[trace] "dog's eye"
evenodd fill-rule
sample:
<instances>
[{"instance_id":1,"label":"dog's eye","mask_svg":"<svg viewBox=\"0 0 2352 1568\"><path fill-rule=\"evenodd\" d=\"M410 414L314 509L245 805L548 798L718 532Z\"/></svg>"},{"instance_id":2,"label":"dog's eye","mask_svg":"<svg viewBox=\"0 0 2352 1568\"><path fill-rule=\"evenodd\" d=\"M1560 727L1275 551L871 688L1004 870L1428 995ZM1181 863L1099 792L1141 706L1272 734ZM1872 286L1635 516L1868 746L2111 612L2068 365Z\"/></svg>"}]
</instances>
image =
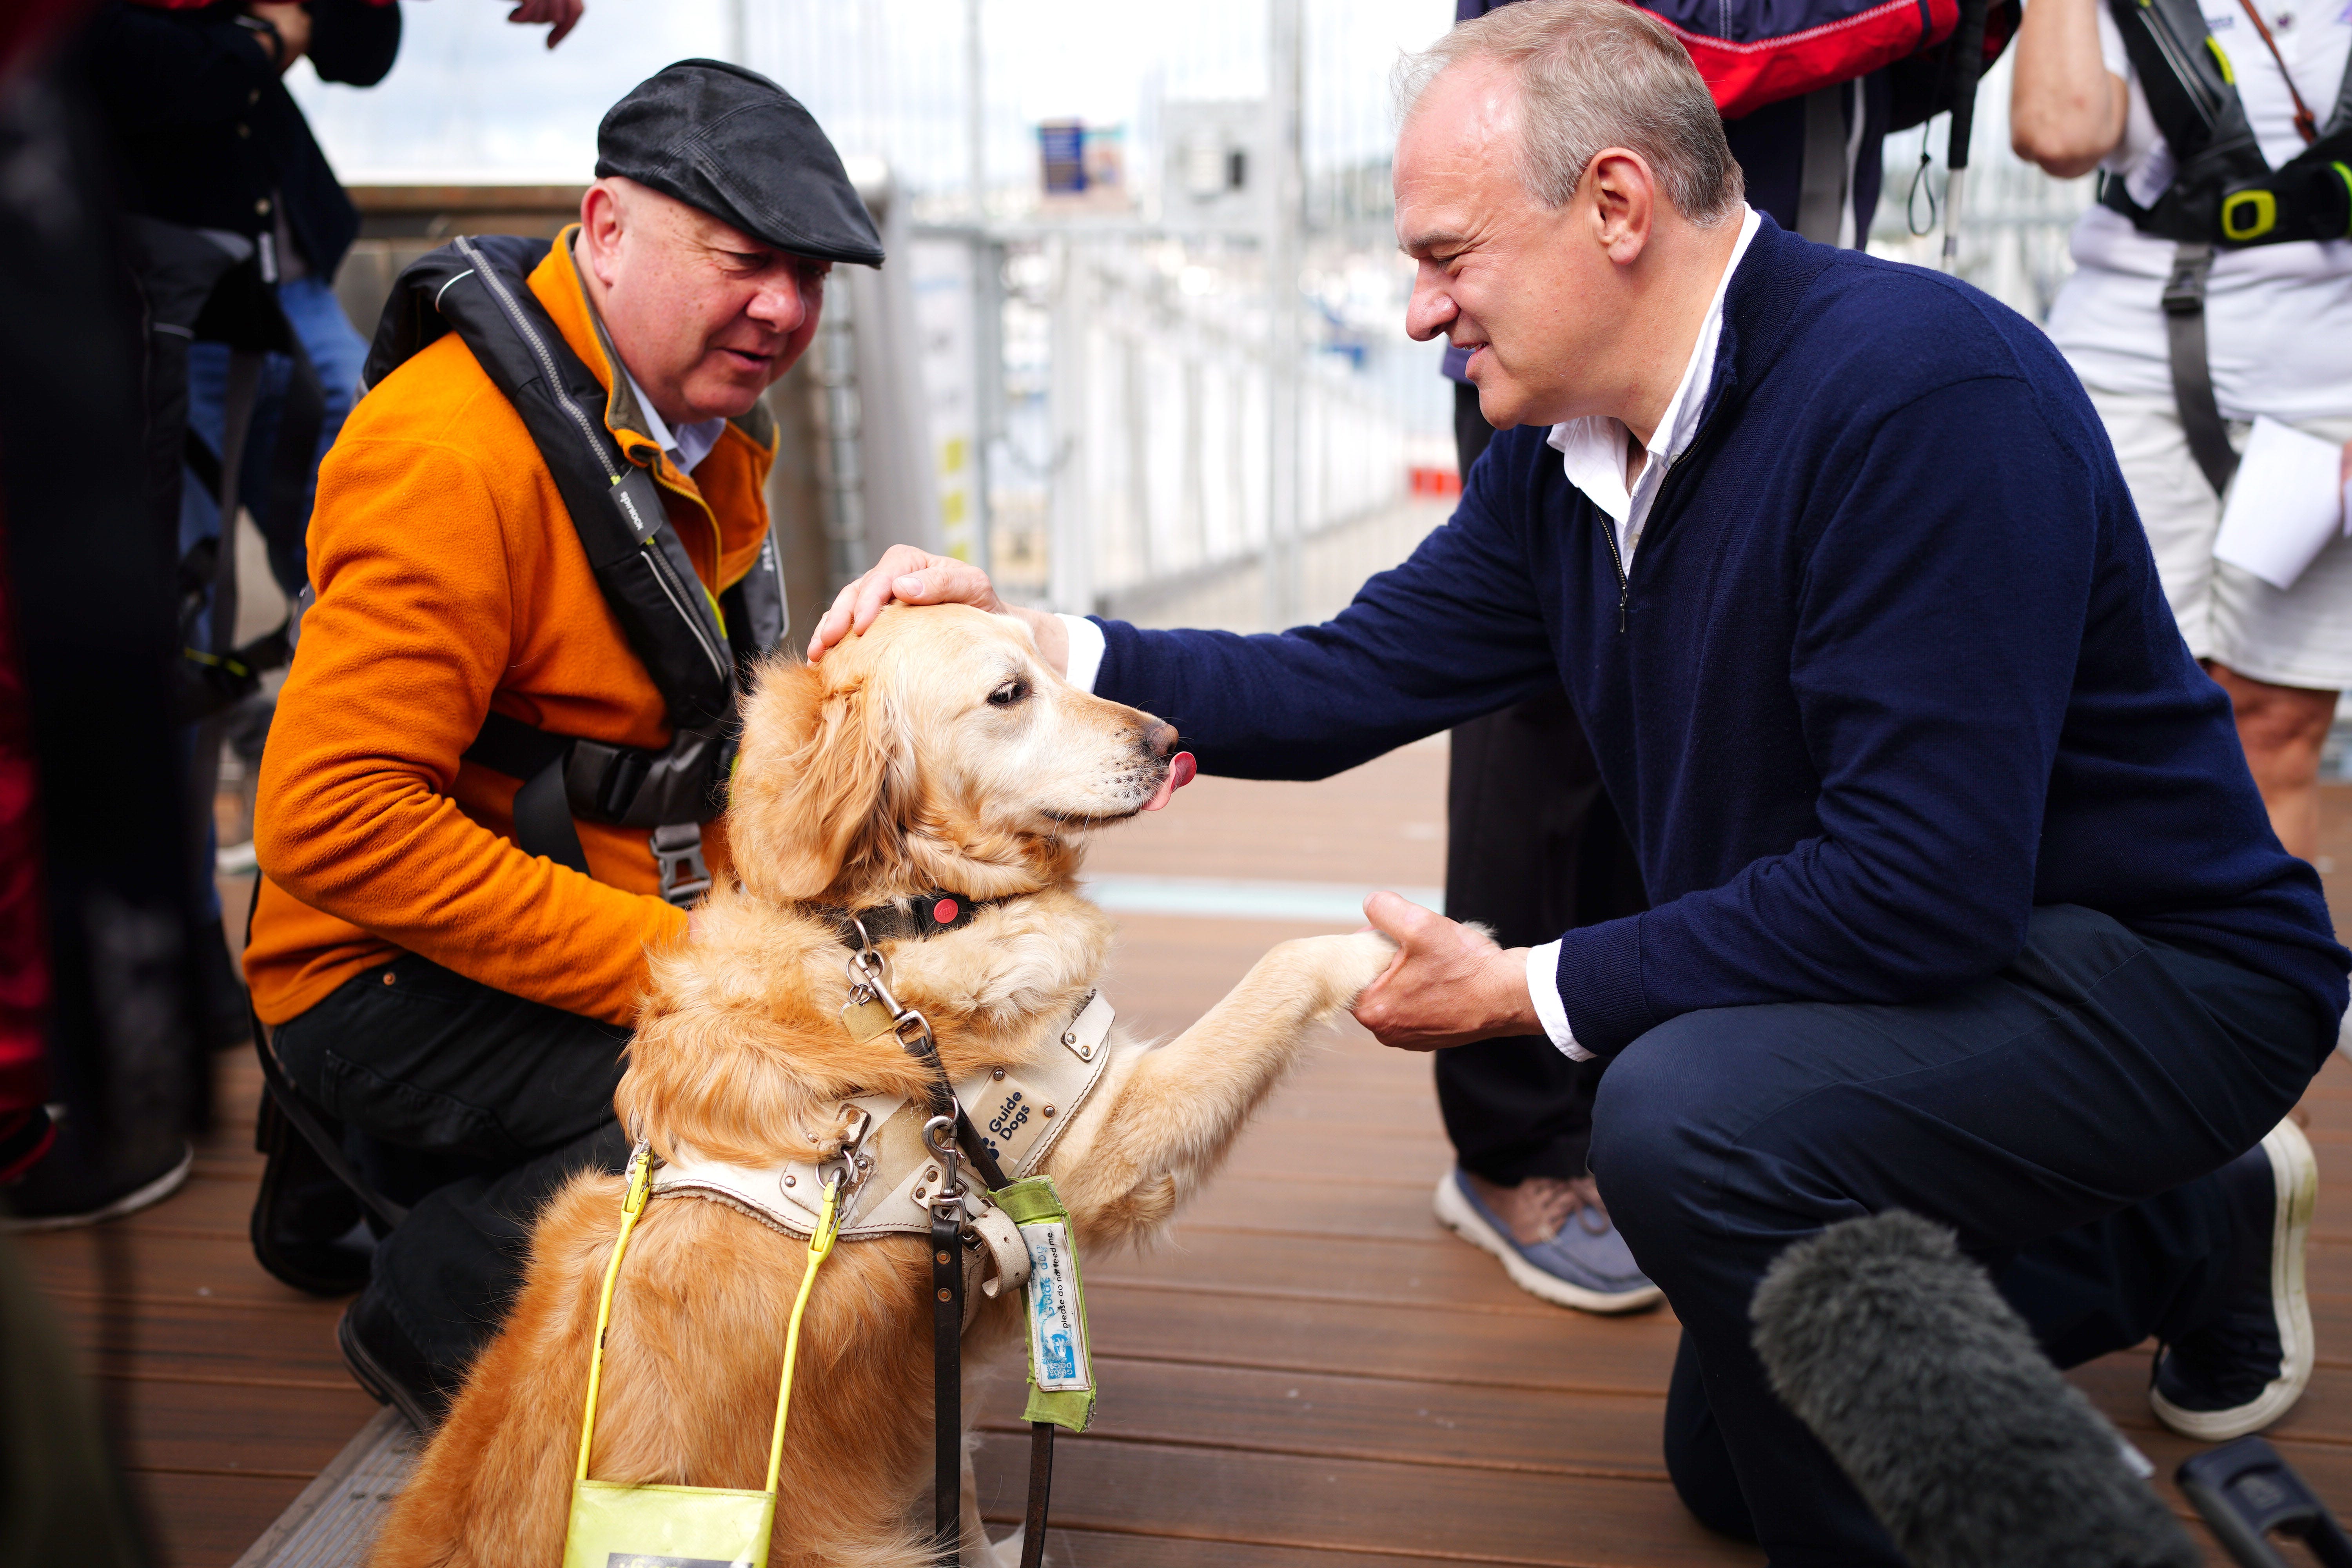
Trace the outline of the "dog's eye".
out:
<instances>
[{"instance_id":1,"label":"dog's eye","mask_svg":"<svg viewBox=\"0 0 2352 1568\"><path fill-rule=\"evenodd\" d=\"M991 692L988 700L993 706L1009 707L1025 699L1030 689L1026 682L1016 679L1004 683Z\"/></svg>"}]
</instances>

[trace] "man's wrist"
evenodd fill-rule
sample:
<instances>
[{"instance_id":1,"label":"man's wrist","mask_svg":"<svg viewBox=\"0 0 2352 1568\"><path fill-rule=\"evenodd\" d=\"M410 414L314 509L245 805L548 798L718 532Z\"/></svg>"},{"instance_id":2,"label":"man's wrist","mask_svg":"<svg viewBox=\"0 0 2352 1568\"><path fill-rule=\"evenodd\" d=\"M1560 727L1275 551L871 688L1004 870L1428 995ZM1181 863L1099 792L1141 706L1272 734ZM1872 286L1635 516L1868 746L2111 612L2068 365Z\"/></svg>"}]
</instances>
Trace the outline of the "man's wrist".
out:
<instances>
[{"instance_id":1,"label":"man's wrist","mask_svg":"<svg viewBox=\"0 0 2352 1568\"><path fill-rule=\"evenodd\" d=\"M1099 626L1084 617L1064 614L1048 617L1054 624L1053 635L1060 640L1060 658L1047 656L1067 680L1080 690L1093 692L1108 645ZM1046 639L1042 633L1038 638L1043 652Z\"/></svg>"},{"instance_id":2,"label":"man's wrist","mask_svg":"<svg viewBox=\"0 0 2352 1568\"><path fill-rule=\"evenodd\" d=\"M1525 984L1534 1018L1548 1039L1573 1061L1590 1059L1592 1055L1577 1042L1558 988L1558 970L1562 944L1557 940L1525 951L1524 971Z\"/></svg>"}]
</instances>

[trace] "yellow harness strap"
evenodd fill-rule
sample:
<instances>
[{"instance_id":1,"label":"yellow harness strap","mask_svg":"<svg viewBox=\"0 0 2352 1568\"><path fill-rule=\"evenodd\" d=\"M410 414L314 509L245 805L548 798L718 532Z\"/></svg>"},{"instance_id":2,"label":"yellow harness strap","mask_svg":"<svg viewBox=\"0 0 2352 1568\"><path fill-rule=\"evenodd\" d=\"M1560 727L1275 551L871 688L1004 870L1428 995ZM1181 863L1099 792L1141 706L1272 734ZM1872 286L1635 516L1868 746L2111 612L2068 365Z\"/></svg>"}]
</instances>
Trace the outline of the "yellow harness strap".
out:
<instances>
[{"instance_id":1,"label":"yellow harness strap","mask_svg":"<svg viewBox=\"0 0 2352 1568\"><path fill-rule=\"evenodd\" d=\"M817 1271L830 1253L840 1230L839 1201L842 1179L837 1173L825 1188L820 1215L809 1241L803 1276L791 1312L764 1489L772 1494L777 1487L802 1321ZM575 1479L576 1482L587 1479L604 1350L615 1284L630 1237L647 1201L651 1163L650 1154L641 1148L632 1162L622 1224L601 1289Z\"/></svg>"}]
</instances>

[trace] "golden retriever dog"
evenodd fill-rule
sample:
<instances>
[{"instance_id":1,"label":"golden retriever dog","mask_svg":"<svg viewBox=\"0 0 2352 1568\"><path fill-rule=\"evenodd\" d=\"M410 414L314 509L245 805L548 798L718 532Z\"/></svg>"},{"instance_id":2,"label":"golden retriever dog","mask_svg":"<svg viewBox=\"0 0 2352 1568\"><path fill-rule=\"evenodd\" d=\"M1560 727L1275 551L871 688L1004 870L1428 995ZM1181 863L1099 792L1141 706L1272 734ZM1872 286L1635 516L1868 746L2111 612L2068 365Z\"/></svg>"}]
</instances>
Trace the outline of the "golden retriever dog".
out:
<instances>
[{"instance_id":1,"label":"golden retriever dog","mask_svg":"<svg viewBox=\"0 0 2352 1568\"><path fill-rule=\"evenodd\" d=\"M1167 799L1174 731L1150 715L1078 691L1048 669L1020 625L963 606L897 607L815 665L772 660L750 698L726 829L731 869L696 913L685 945L656 955L615 1109L663 1160L678 1148L754 1169L808 1158L811 1140L837 1149L852 1094L923 1096L928 1071L887 1034L856 1044L841 1016L851 995L839 912L949 889L982 906L966 926L885 946L898 997L926 1015L950 1079L1019 1068L1053 1050L1104 973L1113 925L1075 886L1086 833ZM670 1196L646 1205L614 1293L590 1473L602 1480L757 1489L764 1475L789 1310L803 1270L806 1246L727 1204ZM502 1331L476 1364L379 1539L373 1568L555 1568L562 1557L600 1285L621 1222L622 1179L590 1173L557 1193L537 1221L525 1282ZM1197 1024L1154 1049L1111 1030L1108 1064L1046 1158L1086 1263L1153 1236L1215 1169L1253 1110L1290 1068L1318 1023L1349 1005L1390 961L1387 939L1368 932L1281 942ZM930 1264L921 1235L842 1240L817 1278L803 1327L770 1560L779 1568L910 1568L927 1562L933 1433ZM964 1338L967 1383L1021 1364L1026 1336L1017 1290L981 1303ZM963 1561L992 1563L966 1468Z\"/></svg>"}]
</instances>

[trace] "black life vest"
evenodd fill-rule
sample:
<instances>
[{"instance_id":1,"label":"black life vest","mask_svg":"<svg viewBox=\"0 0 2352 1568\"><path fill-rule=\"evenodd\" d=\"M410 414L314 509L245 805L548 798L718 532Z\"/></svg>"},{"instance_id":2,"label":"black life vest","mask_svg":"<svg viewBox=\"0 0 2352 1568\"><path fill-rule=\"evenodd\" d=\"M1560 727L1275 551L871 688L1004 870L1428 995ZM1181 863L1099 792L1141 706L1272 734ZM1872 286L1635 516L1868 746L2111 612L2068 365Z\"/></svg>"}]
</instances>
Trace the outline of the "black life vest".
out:
<instances>
[{"instance_id":1,"label":"black life vest","mask_svg":"<svg viewBox=\"0 0 2352 1568\"><path fill-rule=\"evenodd\" d=\"M658 752L555 734L491 712L466 758L525 781L514 805L518 840L525 850L588 872L572 818L649 829L666 899L683 906L707 888L698 826L721 813L737 746L737 705L752 661L782 646L789 629L782 573L772 536L746 576L719 596L723 626L667 516L658 483L631 458L604 423L607 393L529 289L527 279L551 249L548 240L489 235L460 237L412 263L399 277L381 320L362 376L370 387L452 329L522 419L562 499L604 598L666 705L673 738Z\"/></svg>"},{"instance_id":2,"label":"black life vest","mask_svg":"<svg viewBox=\"0 0 2352 1568\"><path fill-rule=\"evenodd\" d=\"M2236 88L2233 67L2207 27L2199 0L2107 0L2152 114L2177 163L2177 176L2151 207L2132 199L2122 179L2102 174L2099 200L2147 233L2179 242L2209 243L2226 249L2293 241L2352 238L2352 64L2348 67L2318 140L2275 171L2261 153Z\"/></svg>"}]
</instances>

